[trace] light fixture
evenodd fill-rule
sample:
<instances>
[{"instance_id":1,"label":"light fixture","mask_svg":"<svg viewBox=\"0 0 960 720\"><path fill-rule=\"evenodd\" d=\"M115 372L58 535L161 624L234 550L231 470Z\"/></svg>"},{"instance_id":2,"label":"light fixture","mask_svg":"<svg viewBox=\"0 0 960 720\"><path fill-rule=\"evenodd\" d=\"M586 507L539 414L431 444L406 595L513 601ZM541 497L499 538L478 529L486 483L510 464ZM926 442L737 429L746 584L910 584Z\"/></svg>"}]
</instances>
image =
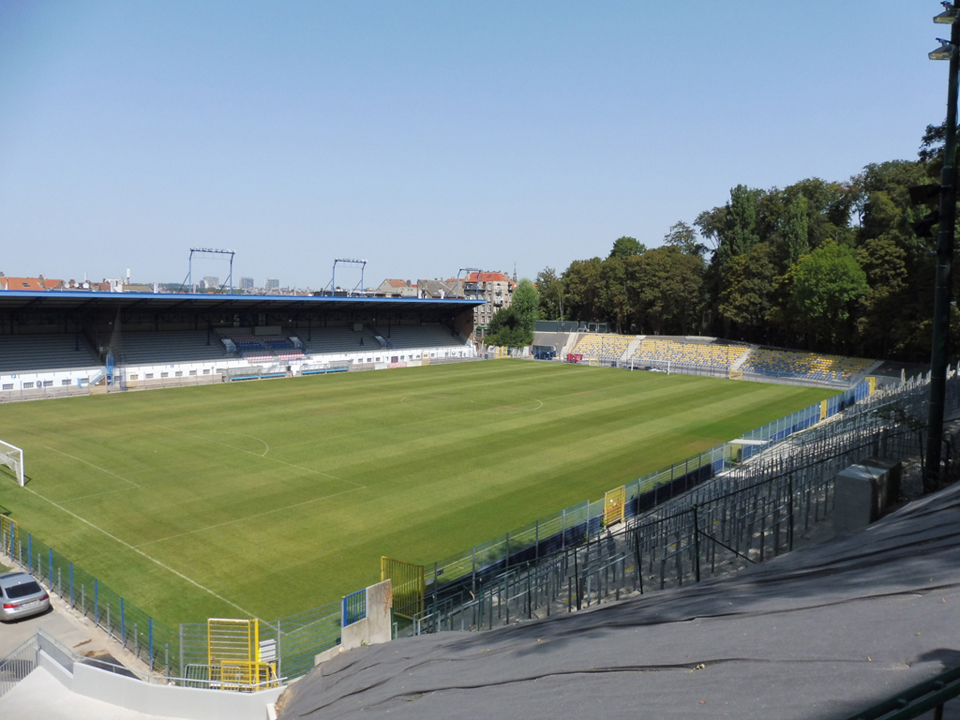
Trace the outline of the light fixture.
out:
<instances>
[{"instance_id":1,"label":"light fixture","mask_svg":"<svg viewBox=\"0 0 960 720\"><path fill-rule=\"evenodd\" d=\"M960 8L958 8L949 2L944 1L940 4L946 9L933 18L934 23L941 24L952 24L960 19Z\"/></svg>"},{"instance_id":2,"label":"light fixture","mask_svg":"<svg viewBox=\"0 0 960 720\"><path fill-rule=\"evenodd\" d=\"M930 60L950 60L953 56L956 50L955 46L948 41L940 38L936 39L941 43L941 47L927 54Z\"/></svg>"}]
</instances>

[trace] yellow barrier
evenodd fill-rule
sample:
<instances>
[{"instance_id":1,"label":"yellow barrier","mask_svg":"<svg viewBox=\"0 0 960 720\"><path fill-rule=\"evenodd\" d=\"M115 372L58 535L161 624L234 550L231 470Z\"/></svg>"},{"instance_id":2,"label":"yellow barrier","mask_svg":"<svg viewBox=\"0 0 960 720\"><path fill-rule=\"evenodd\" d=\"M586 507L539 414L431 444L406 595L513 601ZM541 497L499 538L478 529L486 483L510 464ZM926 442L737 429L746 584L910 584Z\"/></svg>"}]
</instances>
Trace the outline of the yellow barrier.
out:
<instances>
[{"instance_id":1,"label":"yellow barrier","mask_svg":"<svg viewBox=\"0 0 960 720\"><path fill-rule=\"evenodd\" d=\"M620 487L606 492L604 499L603 524L608 527L614 524L624 522L625 518L625 490L624 485Z\"/></svg>"},{"instance_id":2,"label":"yellow barrier","mask_svg":"<svg viewBox=\"0 0 960 720\"><path fill-rule=\"evenodd\" d=\"M18 522L5 515L0 515L0 548L7 548L7 550L12 556L14 553L19 541L19 535Z\"/></svg>"},{"instance_id":3,"label":"yellow barrier","mask_svg":"<svg viewBox=\"0 0 960 720\"><path fill-rule=\"evenodd\" d=\"M218 684L220 689L231 690L257 690L275 686L279 684L274 665L263 661L260 656L259 631L258 620L238 619L210 618L207 623L207 659L211 684Z\"/></svg>"},{"instance_id":4,"label":"yellow barrier","mask_svg":"<svg viewBox=\"0 0 960 720\"><path fill-rule=\"evenodd\" d=\"M425 575L424 566L408 563L383 556L381 556L381 581L391 579L394 613L398 615L412 619L414 615L423 611L425 590Z\"/></svg>"}]
</instances>

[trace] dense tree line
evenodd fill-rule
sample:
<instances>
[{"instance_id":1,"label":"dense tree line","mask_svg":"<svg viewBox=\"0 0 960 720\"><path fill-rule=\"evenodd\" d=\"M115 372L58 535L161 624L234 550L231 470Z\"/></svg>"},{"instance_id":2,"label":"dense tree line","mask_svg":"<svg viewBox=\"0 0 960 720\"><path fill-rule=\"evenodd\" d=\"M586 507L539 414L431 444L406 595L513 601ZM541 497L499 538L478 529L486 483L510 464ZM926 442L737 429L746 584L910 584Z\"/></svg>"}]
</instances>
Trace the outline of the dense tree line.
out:
<instances>
[{"instance_id":1,"label":"dense tree line","mask_svg":"<svg viewBox=\"0 0 960 720\"><path fill-rule=\"evenodd\" d=\"M681 221L672 226L660 246L649 249L632 237L618 238L607 257L576 260L560 275L546 267L537 278L542 318L608 322L621 333L685 335L709 334L730 339L828 352L925 362L929 359L935 262L936 225L932 237L919 237L913 228L932 208L911 204L908 188L937 181L942 164L943 130L933 126L926 129L917 161L898 160L869 165L845 182L806 179L784 188L758 189L737 185L724 205L701 212L690 224ZM960 314L954 307L950 334L956 338Z\"/></svg>"}]
</instances>

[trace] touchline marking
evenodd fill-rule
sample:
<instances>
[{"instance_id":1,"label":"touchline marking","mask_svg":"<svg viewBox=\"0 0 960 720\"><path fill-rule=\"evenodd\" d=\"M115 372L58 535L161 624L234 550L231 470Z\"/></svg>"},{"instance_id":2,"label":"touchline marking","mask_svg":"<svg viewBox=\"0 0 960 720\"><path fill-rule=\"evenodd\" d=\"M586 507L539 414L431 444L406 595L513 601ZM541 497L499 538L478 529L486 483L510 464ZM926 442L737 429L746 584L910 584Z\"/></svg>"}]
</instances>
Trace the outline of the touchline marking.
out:
<instances>
[{"instance_id":1,"label":"touchline marking","mask_svg":"<svg viewBox=\"0 0 960 720\"><path fill-rule=\"evenodd\" d=\"M358 483L337 477L327 473L309 468L307 468L272 457L266 457L266 452L262 455L215 440L207 438L182 430L152 423L146 423L152 426L172 432L183 434L197 439L227 447L239 452L253 455L274 462L298 469L306 472L315 474L352 485L356 488L366 487Z\"/></svg>"},{"instance_id":2,"label":"touchline marking","mask_svg":"<svg viewBox=\"0 0 960 720\"><path fill-rule=\"evenodd\" d=\"M244 522L252 519L287 510L309 504L333 498L345 494L361 490L366 488L366 486L360 486L321 497L296 503L286 506L209 526L173 535L140 544L136 546L138 548L157 543L190 535L204 532L240 522Z\"/></svg>"},{"instance_id":3,"label":"touchline marking","mask_svg":"<svg viewBox=\"0 0 960 720\"><path fill-rule=\"evenodd\" d=\"M159 566L232 607L253 618L260 619L255 614L245 609L162 562L98 526L28 487L23 488L65 513L82 522L120 544L144 557Z\"/></svg>"},{"instance_id":4,"label":"touchline marking","mask_svg":"<svg viewBox=\"0 0 960 720\"><path fill-rule=\"evenodd\" d=\"M140 485L121 476L113 472L82 459L48 446L43 446L44 448L85 464L98 470L112 476L129 484L136 488L141 488Z\"/></svg>"}]
</instances>

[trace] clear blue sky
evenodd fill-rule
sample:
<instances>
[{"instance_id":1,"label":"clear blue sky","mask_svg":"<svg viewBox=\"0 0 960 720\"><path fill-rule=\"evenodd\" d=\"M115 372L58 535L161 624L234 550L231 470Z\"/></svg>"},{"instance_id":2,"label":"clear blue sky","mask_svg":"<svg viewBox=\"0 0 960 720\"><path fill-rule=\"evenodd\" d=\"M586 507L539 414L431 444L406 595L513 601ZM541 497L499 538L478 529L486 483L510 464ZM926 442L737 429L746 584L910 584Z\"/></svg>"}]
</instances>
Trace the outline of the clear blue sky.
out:
<instances>
[{"instance_id":1,"label":"clear blue sky","mask_svg":"<svg viewBox=\"0 0 960 720\"><path fill-rule=\"evenodd\" d=\"M782 2L745 0L662 2L387 2L35 2L0 0L0 270L9 275L118 277L130 266L134 281L179 281L185 278L190 245L236 249L235 274L318 288L329 282L333 257L366 258L368 286L385 278L450 277L465 265L533 277L547 265L562 271L573 260L605 254L621 234L658 246L670 225L727 201L731 186L782 187L809 176L844 181L868 163L915 156L924 127L945 117L947 63L930 62L925 55L949 29L930 22L940 4L899 0ZM204 259L193 272L226 277L226 263Z\"/></svg>"}]
</instances>

